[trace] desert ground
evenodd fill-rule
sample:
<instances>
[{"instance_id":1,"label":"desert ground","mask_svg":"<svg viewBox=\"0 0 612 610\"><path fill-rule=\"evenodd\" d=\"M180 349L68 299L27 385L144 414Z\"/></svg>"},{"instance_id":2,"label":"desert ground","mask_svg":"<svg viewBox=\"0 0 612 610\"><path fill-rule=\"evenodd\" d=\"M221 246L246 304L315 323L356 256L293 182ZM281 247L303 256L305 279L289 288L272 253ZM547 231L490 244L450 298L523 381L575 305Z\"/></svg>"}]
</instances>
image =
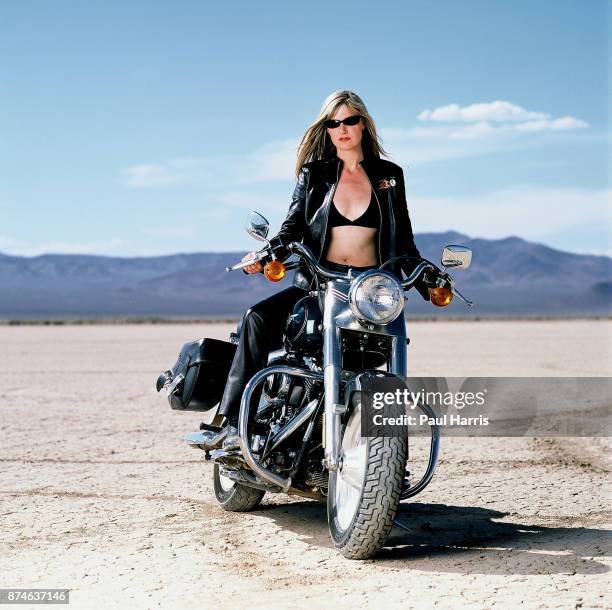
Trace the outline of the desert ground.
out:
<instances>
[{"instance_id":1,"label":"desert ground","mask_svg":"<svg viewBox=\"0 0 612 610\"><path fill-rule=\"evenodd\" d=\"M440 463L432 484L420 495L402 503L397 526L378 558L361 562L345 560L335 551L328 535L325 506L313 501L268 493L259 509L249 514L226 513L217 506L212 489L212 467L201 452L185 446L181 437L199 427L200 414L174 412L153 387L158 373L172 365L182 343L206 336L226 339L231 326L220 324L175 324L163 325L0 326L0 402L2 421L0 452L0 587L70 588L72 608L352 608L610 608L610 535L609 438L443 438ZM559 320L555 321L499 321L409 322L411 373L422 376L612 376L612 320Z\"/></svg>"}]
</instances>

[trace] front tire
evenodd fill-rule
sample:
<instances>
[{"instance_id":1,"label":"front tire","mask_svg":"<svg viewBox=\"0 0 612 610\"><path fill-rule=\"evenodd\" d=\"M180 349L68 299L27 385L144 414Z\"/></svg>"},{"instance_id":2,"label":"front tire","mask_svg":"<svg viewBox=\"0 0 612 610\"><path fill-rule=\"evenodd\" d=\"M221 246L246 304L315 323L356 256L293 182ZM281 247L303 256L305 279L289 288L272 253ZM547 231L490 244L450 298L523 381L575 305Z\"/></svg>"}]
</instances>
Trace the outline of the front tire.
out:
<instances>
[{"instance_id":1,"label":"front tire","mask_svg":"<svg viewBox=\"0 0 612 610\"><path fill-rule=\"evenodd\" d=\"M341 469L330 472L328 494L328 522L331 536L338 551L345 557L351 559L368 559L375 555L384 544L392 528L399 504L404 481L407 455L407 437L376 437L362 438L360 434L361 405L357 403L344 428L342 440L343 463Z\"/></svg>"},{"instance_id":2,"label":"front tire","mask_svg":"<svg viewBox=\"0 0 612 610\"><path fill-rule=\"evenodd\" d=\"M265 491L243 485L233 481L226 476L221 474L219 464L215 463L213 473L213 481L215 496L219 504L224 510L232 512L245 512L253 510L261 501L265 493Z\"/></svg>"}]
</instances>

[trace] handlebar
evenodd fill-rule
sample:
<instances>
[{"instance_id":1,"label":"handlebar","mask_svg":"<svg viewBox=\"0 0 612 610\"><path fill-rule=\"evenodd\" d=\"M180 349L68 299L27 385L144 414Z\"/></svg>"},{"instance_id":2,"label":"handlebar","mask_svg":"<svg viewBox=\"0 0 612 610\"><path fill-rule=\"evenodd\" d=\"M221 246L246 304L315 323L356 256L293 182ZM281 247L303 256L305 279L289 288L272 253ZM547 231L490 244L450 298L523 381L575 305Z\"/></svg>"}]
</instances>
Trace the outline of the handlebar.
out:
<instances>
[{"instance_id":1,"label":"handlebar","mask_svg":"<svg viewBox=\"0 0 612 610\"><path fill-rule=\"evenodd\" d=\"M331 271L322 267L314 257L308 248L302 244L297 242L292 242L286 248L291 252L300 255L314 272L327 279L333 279L350 280L349 275L343 273ZM417 278L426 270L431 270L435 272L441 272L438 268L427 260L418 259L422 261L417 265L406 279L401 282L402 287L406 290L412 287ZM387 263L414 258L408 255L395 257ZM387 262L379 268L383 269Z\"/></svg>"},{"instance_id":2,"label":"handlebar","mask_svg":"<svg viewBox=\"0 0 612 610\"><path fill-rule=\"evenodd\" d=\"M285 247L289 253L298 255L307 265L312 272L327 280L350 280L349 274L329 270L319 264L308 247L301 243L297 242L291 242ZM433 263L423 259L418 259L422 261L416 266L407 279L401 282L402 287L406 290L412 287L417 278L426 270L431 270L435 272L441 272ZM263 260L271 254L270 248L266 247L257 252L257 257L242 261L225 269L227 272L240 269ZM396 257L388 261L379 268L383 269L387 264L398 261L416 257L405 255ZM286 266L287 269L295 268L298 264L288 263Z\"/></svg>"},{"instance_id":3,"label":"handlebar","mask_svg":"<svg viewBox=\"0 0 612 610\"><path fill-rule=\"evenodd\" d=\"M315 275L330 280L352 280L350 273L341 273L337 271L332 271L321 266L308 247L301 243L293 241L286 245L282 244L272 245L267 238L265 247L258 251L255 257L240 262L224 269L228 272L243 268L266 259L276 260L276 252L283 251L283 254L297 254L308 266ZM377 268L383 271L386 266L402 260L416 260L420 261L405 280L400 282L403 289L407 290L411 288L420 276L426 272L431 272L431 279L429 273L423 276L426 283L447 287L467 305L471 307L473 303L464 297L455 287L455 281L446 270L442 271L439 267L426 259L403 254L390 258ZM292 261L284 264L287 271L299 267L299 261Z\"/></svg>"}]
</instances>

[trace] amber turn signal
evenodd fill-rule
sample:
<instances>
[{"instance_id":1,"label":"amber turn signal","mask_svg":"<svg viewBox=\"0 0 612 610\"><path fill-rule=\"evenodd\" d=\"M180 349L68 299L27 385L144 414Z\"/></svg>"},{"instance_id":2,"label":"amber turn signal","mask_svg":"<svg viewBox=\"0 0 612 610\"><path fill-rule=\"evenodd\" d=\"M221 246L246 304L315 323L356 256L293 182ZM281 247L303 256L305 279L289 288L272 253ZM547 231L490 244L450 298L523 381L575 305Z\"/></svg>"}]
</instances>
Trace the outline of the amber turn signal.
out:
<instances>
[{"instance_id":1,"label":"amber turn signal","mask_svg":"<svg viewBox=\"0 0 612 610\"><path fill-rule=\"evenodd\" d=\"M267 263L264 267L264 274L267 279L272 282L277 282L281 280L285 275L286 270L285 265L281 262L277 260L274 260Z\"/></svg>"},{"instance_id":2,"label":"amber turn signal","mask_svg":"<svg viewBox=\"0 0 612 610\"><path fill-rule=\"evenodd\" d=\"M440 307L444 307L448 305L452 301L453 297L453 293L449 288L441 287L435 287L430 294L430 299L432 303L436 306Z\"/></svg>"}]
</instances>

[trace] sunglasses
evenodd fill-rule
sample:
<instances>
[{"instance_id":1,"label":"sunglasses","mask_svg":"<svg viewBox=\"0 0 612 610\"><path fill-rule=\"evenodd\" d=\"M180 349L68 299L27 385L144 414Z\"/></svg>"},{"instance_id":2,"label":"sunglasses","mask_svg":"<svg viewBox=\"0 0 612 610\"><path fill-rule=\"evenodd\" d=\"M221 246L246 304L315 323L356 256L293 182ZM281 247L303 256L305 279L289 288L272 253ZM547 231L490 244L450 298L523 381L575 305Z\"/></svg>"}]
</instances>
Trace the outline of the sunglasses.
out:
<instances>
[{"instance_id":1,"label":"sunglasses","mask_svg":"<svg viewBox=\"0 0 612 610\"><path fill-rule=\"evenodd\" d=\"M330 129L334 129L340 126L342 123L348 126L352 126L357 125L362 117L359 115L354 115L341 120L329 119L324 122L325 127Z\"/></svg>"}]
</instances>

